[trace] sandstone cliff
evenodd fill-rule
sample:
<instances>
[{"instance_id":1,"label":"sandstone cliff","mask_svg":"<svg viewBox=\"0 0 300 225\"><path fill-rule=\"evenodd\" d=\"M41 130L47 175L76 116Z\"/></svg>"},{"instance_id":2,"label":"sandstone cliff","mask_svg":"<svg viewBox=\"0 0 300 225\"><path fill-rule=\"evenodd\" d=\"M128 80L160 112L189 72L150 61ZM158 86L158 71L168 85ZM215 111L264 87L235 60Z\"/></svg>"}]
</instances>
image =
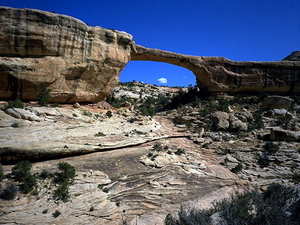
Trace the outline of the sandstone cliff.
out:
<instances>
[{"instance_id":1,"label":"sandstone cliff","mask_svg":"<svg viewBox=\"0 0 300 225\"><path fill-rule=\"evenodd\" d=\"M184 55L155 49L151 49L140 46L136 46L137 52L133 55L132 60L139 60L164 62L184 67L192 71L195 75L200 88L206 91L215 92L262 92L260 91L278 93L300 93L300 61L290 61L287 59L283 61L267 62L244 62L232 61L222 57L203 57Z\"/></svg>"},{"instance_id":2,"label":"sandstone cliff","mask_svg":"<svg viewBox=\"0 0 300 225\"><path fill-rule=\"evenodd\" d=\"M44 88L50 88L52 91L52 101L59 102L97 102L104 99L117 84L119 82L118 77L121 71L130 59L133 43L131 35L124 32L96 27L90 27L80 20L67 16L38 10L26 9L17 9L5 7L0 7L0 99L14 99L18 97L24 100L35 100L37 94Z\"/></svg>"},{"instance_id":3,"label":"sandstone cliff","mask_svg":"<svg viewBox=\"0 0 300 225\"><path fill-rule=\"evenodd\" d=\"M233 61L220 57L201 57L185 55L155 49L151 49L135 45L131 35L124 32L98 27L90 27L80 20L67 16L38 10L26 9L17 9L5 7L0 7L0 99L6 100L20 98L24 100L35 100L37 95L44 87L52 90L52 97L51 101L63 103L84 102L98 102L103 100L117 85L120 73L130 60L145 60L169 63L187 68L193 72L202 91L207 92L261 92L286 93L291 94L300 92L300 69L299 52L295 52L289 57L282 61L270 62L241 62Z\"/></svg>"}]
</instances>

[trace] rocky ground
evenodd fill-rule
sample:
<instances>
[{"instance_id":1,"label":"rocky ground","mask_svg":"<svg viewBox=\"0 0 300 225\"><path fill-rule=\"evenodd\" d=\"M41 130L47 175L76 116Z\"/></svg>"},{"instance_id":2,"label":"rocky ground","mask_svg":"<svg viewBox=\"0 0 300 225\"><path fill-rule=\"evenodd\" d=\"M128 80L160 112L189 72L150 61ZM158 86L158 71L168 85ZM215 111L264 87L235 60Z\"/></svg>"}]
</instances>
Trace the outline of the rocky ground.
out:
<instances>
[{"instance_id":1,"label":"rocky ground","mask_svg":"<svg viewBox=\"0 0 300 225\"><path fill-rule=\"evenodd\" d=\"M268 106L267 102L251 103L249 97L233 102L222 111L222 100L205 100L158 113L153 117L140 115L130 103L116 110L107 105L79 105L56 107L42 107L27 103L24 109L13 108L5 109L2 103L0 126L0 149L4 170L6 176L2 182L2 189L8 184L11 170L15 162L25 159L32 160L32 173L39 173L44 169L55 174L58 162L66 162L77 168L74 183L69 187L70 197L69 201L65 202L53 198L53 191L57 185L48 178L38 180L38 186L34 193L25 194L18 192L14 200L0 201L0 224L154 224L162 224L167 213L175 213L182 205L187 207L208 208L213 201L229 196L235 190L253 186L257 186L262 189L272 182L288 185L294 184L293 175L299 173L300 156L299 131L299 106L289 98L281 97L271 104L271 108L262 109ZM57 209L61 214L56 217L52 216ZM260 121L254 112L258 112L262 116ZM135 102L140 97L135 96Z\"/></svg>"}]
</instances>

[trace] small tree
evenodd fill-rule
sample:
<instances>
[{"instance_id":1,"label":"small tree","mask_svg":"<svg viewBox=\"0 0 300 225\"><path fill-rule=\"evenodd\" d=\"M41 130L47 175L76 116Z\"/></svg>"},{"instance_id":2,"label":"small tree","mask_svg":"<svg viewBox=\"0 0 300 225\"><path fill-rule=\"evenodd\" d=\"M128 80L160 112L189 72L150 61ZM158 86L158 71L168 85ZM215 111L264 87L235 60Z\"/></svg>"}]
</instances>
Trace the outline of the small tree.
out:
<instances>
[{"instance_id":1,"label":"small tree","mask_svg":"<svg viewBox=\"0 0 300 225\"><path fill-rule=\"evenodd\" d=\"M24 193L28 193L33 190L33 189L37 184L36 178L30 173L31 168L32 166L30 162L28 161L20 161L22 162L18 162L12 169L12 173L15 177L15 180L21 182L22 182L23 191Z\"/></svg>"},{"instance_id":2,"label":"small tree","mask_svg":"<svg viewBox=\"0 0 300 225\"><path fill-rule=\"evenodd\" d=\"M26 161L21 161L16 164L12 169L12 173L15 177L15 180L21 182L27 177L30 172L32 165L29 161L25 160Z\"/></svg>"},{"instance_id":3,"label":"small tree","mask_svg":"<svg viewBox=\"0 0 300 225\"><path fill-rule=\"evenodd\" d=\"M41 106L45 106L49 103L51 95L50 96L51 89L44 88L37 96L37 98L36 96L39 105Z\"/></svg>"},{"instance_id":4,"label":"small tree","mask_svg":"<svg viewBox=\"0 0 300 225\"><path fill-rule=\"evenodd\" d=\"M13 183L9 183L6 187L1 193L1 198L5 200L11 200L15 198L16 196L17 190L17 186Z\"/></svg>"}]
</instances>

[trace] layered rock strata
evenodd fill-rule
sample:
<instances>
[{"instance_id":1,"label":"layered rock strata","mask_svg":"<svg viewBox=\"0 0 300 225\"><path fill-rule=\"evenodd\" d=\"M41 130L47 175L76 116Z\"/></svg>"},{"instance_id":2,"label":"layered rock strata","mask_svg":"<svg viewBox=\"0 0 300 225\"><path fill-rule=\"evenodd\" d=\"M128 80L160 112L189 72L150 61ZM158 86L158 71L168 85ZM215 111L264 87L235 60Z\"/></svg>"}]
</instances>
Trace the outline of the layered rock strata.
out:
<instances>
[{"instance_id":1,"label":"layered rock strata","mask_svg":"<svg viewBox=\"0 0 300 225\"><path fill-rule=\"evenodd\" d=\"M180 66L191 70L195 75L200 88L203 92L251 92L300 93L300 62L298 58L299 52L295 52L290 56L281 61L271 62L241 62L233 61L220 57L204 57L192 56L143 47L135 44L131 35L124 32L98 27L91 27L79 20L68 16L37 10L0 7L0 99L6 100L19 98L26 101L35 100L37 95L45 88L51 89L51 101L62 103L87 102L98 102L104 100L111 91L115 88L119 81L119 75L130 60L140 60L164 62Z\"/></svg>"},{"instance_id":2,"label":"layered rock strata","mask_svg":"<svg viewBox=\"0 0 300 225\"><path fill-rule=\"evenodd\" d=\"M90 27L80 20L67 16L38 10L26 9L17 9L5 7L0 7L0 99L12 99L19 98L23 100L35 100L37 95L45 88L51 89L52 102L97 102L103 100L118 83L119 81L118 77L121 71L130 59L133 45L132 36L124 32L98 27Z\"/></svg>"},{"instance_id":3,"label":"layered rock strata","mask_svg":"<svg viewBox=\"0 0 300 225\"><path fill-rule=\"evenodd\" d=\"M137 52L133 55L132 60L138 60L164 62L172 64L186 68L192 71L196 77L198 85L205 91L214 92L248 92L259 92L284 93L300 93L300 62L287 60L270 62L244 62L232 61L222 57L204 57L184 55L156 49L151 49L140 46L136 46Z\"/></svg>"}]
</instances>

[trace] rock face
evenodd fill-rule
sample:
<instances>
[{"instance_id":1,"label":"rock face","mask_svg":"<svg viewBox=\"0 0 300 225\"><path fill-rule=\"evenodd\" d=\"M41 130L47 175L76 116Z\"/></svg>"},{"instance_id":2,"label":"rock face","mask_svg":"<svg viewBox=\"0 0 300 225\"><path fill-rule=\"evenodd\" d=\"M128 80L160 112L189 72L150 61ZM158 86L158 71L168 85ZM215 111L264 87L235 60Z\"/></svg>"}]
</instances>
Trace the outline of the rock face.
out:
<instances>
[{"instance_id":1,"label":"rock face","mask_svg":"<svg viewBox=\"0 0 300 225\"><path fill-rule=\"evenodd\" d=\"M164 62L184 67L192 71L195 75L199 86L204 90L212 92L262 92L260 91L278 93L300 93L300 61L288 61L288 60L272 62L244 62L232 61L222 57L205 57L191 56L153 49L146 48L142 46L136 46L137 53L133 55L132 60L138 60Z\"/></svg>"},{"instance_id":2,"label":"rock face","mask_svg":"<svg viewBox=\"0 0 300 225\"><path fill-rule=\"evenodd\" d=\"M294 61L300 61L300 51L294 51L296 52L292 52L290 55L283 59L283 60Z\"/></svg>"},{"instance_id":3,"label":"rock face","mask_svg":"<svg viewBox=\"0 0 300 225\"><path fill-rule=\"evenodd\" d=\"M17 9L5 7L0 7L0 99L14 99L18 97L24 100L35 100L37 95L43 88L47 88L51 89L52 101L57 102L97 102L103 100L118 83L119 81L118 77L120 72L129 61L133 45L132 36L124 32L96 27L90 27L80 20L71 17L38 10L26 9Z\"/></svg>"},{"instance_id":4,"label":"rock face","mask_svg":"<svg viewBox=\"0 0 300 225\"><path fill-rule=\"evenodd\" d=\"M290 107L293 100L293 99L287 97L277 96L267 96L263 101L260 107L261 110L278 109L283 109L288 110Z\"/></svg>"},{"instance_id":5,"label":"rock face","mask_svg":"<svg viewBox=\"0 0 300 225\"><path fill-rule=\"evenodd\" d=\"M87 102L98 102L104 100L118 83L120 73L130 60L144 60L164 62L180 66L189 69L195 74L199 86L203 92L251 92L300 93L300 71L299 52L295 52L284 60L275 62L238 62L219 57L201 57L185 55L138 46L134 43L131 35L124 32L98 27L90 27L80 20L68 16L37 10L0 7L0 98L6 100L19 98L23 100L35 100L37 95L45 88L51 89L51 101L62 103Z\"/></svg>"}]
</instances>

